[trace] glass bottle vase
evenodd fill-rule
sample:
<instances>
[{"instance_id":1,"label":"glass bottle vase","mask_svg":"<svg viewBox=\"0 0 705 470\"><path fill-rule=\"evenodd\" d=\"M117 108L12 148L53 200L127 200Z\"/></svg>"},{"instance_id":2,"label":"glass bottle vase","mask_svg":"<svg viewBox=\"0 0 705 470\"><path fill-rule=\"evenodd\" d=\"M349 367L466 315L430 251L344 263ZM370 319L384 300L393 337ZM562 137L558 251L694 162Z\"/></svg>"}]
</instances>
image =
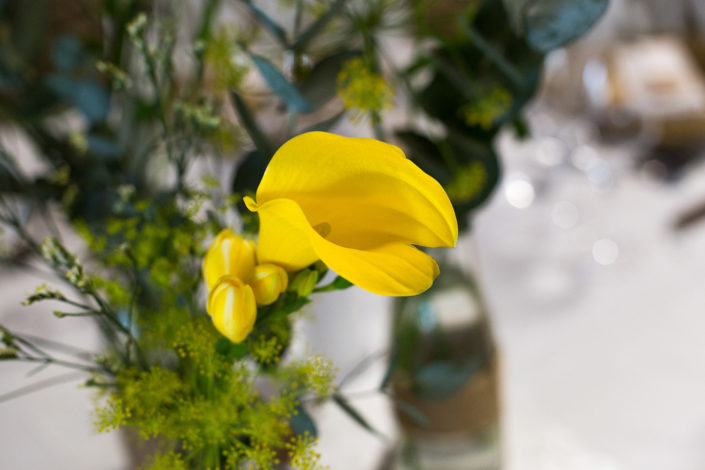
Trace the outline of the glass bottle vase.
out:
<instances>
[{"instance_id":1,"label":"glass bottle vase","mask_svg":"<svg viewBox=\"0 0 705 470\"><path fill-rule=\"evenodd\" d=\"M469 270L462 267L456 249L430 253L439 261L440 273L431 289L416 297L400 298L395 301L392 346L393 371L391 382L402 438L394 453L392 470L497 470L501 468L500 438L500 409L499 356L478 285Z\"/></svg>"}]
</instances>

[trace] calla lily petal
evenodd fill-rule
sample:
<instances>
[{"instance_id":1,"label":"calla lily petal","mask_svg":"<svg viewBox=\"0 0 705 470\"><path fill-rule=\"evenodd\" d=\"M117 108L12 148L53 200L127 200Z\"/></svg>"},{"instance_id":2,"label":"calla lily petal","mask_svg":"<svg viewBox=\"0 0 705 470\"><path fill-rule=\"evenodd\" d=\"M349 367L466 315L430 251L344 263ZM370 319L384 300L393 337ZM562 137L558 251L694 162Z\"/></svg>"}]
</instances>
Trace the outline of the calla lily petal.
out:
<instances>
[{"instance_id":1,"label":"calla lily petal","mask_svg":"<svg viewBox=\"0 0 705 470\"><path fill-rule=\"evenodd\" d=\"M398 242L381 245L375 248L366 250L344 247L327 240L310 224L299 205L291 199L277 199L258 206L249 197L246 201L249 209L259 212L260 222L260 238L258 244L258 256L260 261L284 266L289 270L298 270L319 259L340 275L354 284L373 293L392 296L401 296L414 295L428 289L439 272L437 263L429 256L412 246ZM297 244L289 243L288 239L280 240L280 233L297 234ZM306 253L308 257L301 257L300 253Z\"/></svg>"},{"instance_id":2,"label":"calla lily petal","mask_svg":"<svg viewBox=\"0 0 705 470\"><path fill-rule=\"evenodd\" d=\"M271 263L279 265L288 271L294 271L304 268L319 259L310 242L310 227L307 222L302 225L297 212L292 211L288 205L270 204L265 212L260 212L259 236L257 246L257 254L260 263ZM260 206L248 196L243 199L248 209L253 212L259 212Z\"/></svg>"},{"instance_id":3,"label":"calla lily petal","mask_svg":"<svg viewBox=\"0 0 705 470\"><path fill-rule=\"evenodd\" d=\"M441 185L411 162L398 147L369 138L349 138L321 132L310 132L292 138L277 151L270 162L257 191L257 203L262 204L280 198L292 199L300 206L311 226L326 227L326 239L340 246L365 250L392 243L413 244L432 247L439 246L452 246L457 242L458 230L457 222L451 203Z\"/></svg>"}]
</instances>

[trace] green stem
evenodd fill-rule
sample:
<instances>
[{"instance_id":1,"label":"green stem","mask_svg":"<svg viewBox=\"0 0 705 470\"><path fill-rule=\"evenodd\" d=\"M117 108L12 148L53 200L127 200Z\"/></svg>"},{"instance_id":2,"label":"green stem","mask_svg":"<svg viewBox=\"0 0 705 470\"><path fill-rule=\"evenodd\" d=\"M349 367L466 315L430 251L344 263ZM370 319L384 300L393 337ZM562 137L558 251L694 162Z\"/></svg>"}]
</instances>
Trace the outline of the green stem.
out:
<instances>
[{"instance_id":1,"label":"green stem","mask_svg":"<svg viewBox=\"0 0 705 470\"><path fill-rule=\"evenodd\" d=\"M19 357L13 360L17 360L27 362L33 362L53 365L57 365L65 367L72 368L88 372L92 372L105 373L109 371L102 368L92 367L84 364L76 363L70 361L66 361L50 357ZM112 374L112 371L109 372Z\"/></svg>"}]
</instances>

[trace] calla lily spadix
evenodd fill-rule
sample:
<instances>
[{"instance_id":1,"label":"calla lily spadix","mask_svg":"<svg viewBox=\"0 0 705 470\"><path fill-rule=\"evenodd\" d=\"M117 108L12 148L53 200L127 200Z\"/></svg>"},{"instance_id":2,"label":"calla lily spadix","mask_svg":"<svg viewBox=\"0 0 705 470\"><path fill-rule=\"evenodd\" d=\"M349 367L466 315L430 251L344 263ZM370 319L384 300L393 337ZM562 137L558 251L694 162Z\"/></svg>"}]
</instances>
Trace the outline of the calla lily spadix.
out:
<instances>
[{"instance_id":1,"label":"calla lily spadix","mask_svg":"<svg viewBox=\"0 0 705 470\"><path fill-rule=\"evenodd\" d=\"M455 246L458 233L457 221L450 201L440 184L410 161L398 147L369 138L349 138L321 132L312 132L297 136L284 144L273 156L257 189L256 200L245 198L246 207L260 215L260 229L257 250L258 262L276 264L291 272L302 269L319 259L342 277L364 289L377 294L399 296L415 295L428 289L439 272L438 263L413 245L430 247Z\"/></svg>"}]
</instances>

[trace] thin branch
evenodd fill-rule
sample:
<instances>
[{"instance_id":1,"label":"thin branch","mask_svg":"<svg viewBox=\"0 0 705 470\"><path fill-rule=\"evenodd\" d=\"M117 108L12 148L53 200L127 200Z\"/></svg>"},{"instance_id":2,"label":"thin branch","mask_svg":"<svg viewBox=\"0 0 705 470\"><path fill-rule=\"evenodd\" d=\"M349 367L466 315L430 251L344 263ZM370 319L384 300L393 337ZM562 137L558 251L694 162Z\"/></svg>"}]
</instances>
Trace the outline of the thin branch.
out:
<instances>
[{"instance_id":1,"label":"thin branch","mask_svg":"<svg viewBox=\"0 0 705 470\"><path fill-rule=\"evenodd\" d=\"M4 394L0 395L0 403L4 402L46 389L53 386L59 385L80 379L85 377L85 373L69 372L57 376L41 380L29 385L21 387Z\"/></svg>"},{"instance_id":2,"label":"thin branch","mask_svg":"<svg viewBox=\"0 0 705 470\"><path fill-rule=\"evenodd\" d=\"M338 385L338 389L342 389L345 384L358 375L368 367L376 361L380 359L388 354L388 350L383 350L370 354L366 356L350 369L350 371L343 377Z\"/></svg>"}]
</instances>

